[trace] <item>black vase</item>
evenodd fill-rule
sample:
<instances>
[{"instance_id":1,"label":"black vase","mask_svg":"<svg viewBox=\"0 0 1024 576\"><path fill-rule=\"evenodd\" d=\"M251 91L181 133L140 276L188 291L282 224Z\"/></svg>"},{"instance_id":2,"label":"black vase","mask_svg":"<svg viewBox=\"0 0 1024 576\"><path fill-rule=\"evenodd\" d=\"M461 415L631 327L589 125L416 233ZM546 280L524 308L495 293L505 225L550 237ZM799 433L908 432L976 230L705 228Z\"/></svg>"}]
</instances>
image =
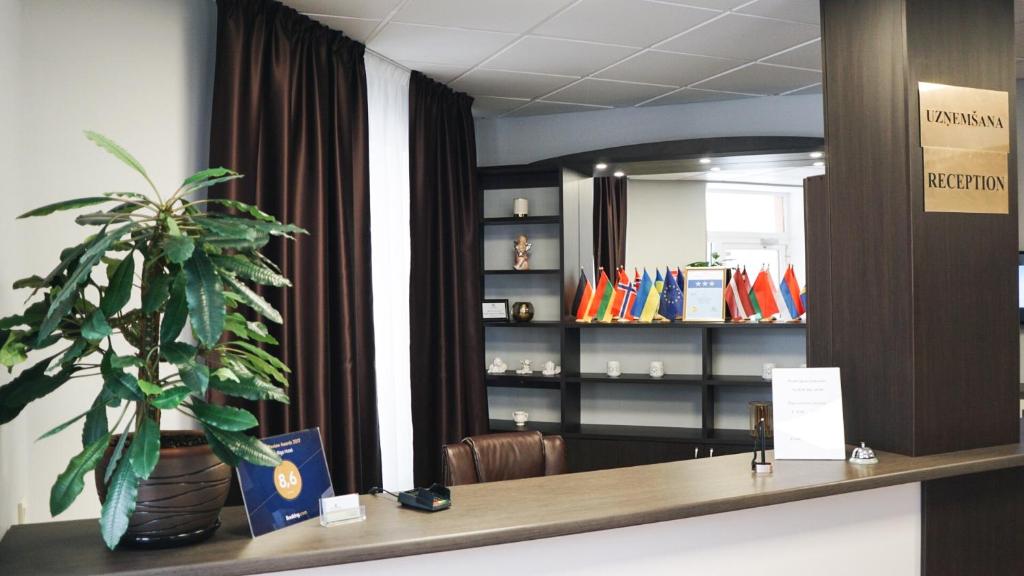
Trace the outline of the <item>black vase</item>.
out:
<instances>
[{"instance_id":1,"label":"black vase","mask_svg":"<svg viewBox=\"0 0 1024 576\"><path fill-rule=\"evenodd\" d=\"M532 320L534 316L534 306L529 302L517 302L513 304L512 314L513 318L516 322L528 322Z\"/></svg>"}]
</instances>

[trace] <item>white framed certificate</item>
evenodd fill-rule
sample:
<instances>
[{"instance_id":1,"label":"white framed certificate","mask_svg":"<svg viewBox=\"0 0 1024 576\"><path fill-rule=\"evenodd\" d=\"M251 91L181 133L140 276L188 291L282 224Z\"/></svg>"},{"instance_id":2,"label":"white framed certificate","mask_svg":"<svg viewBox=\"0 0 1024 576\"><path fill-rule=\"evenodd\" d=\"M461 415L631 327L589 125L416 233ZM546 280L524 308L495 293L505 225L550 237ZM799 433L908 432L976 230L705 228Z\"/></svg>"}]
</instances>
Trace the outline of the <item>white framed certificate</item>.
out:
<instances>
[{"instance_id":1,"label":"white framed certificate","mask_svg":"<svg viewBox=\"0 0 1024 576\"><path fill-rule=\"evenodd\" d=\"M846 455L840 372L840 368L809 368L789 369L775 368L772 373L772 397L774 429L774 454L776 460L792 459L797 460L844 460Z\"/></svg>"},{"instance_id":2,"label":"white framed certificate","mask_svg":"<svg viewBox=\"0 0 1024 576\"><path fill-rule=\"evenodd\" d=\"M683 322L725 322L725 288L726 268L700 268L687 268L684 272L684 305Z\"/></svg>"}]
</instances>

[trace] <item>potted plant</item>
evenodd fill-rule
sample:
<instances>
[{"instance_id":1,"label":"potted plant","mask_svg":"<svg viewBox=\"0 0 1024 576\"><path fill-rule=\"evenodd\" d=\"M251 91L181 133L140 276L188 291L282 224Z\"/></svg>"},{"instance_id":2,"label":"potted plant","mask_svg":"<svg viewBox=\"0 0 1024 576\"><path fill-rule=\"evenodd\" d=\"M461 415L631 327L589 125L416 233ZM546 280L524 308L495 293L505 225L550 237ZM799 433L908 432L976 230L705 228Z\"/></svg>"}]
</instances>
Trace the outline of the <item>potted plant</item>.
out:
<instances>
[{"instance_id":1,"label":"potted plant","mask_svg":"<svg viewBox=\"0 0 1024 576\"><path fill-rule=\"evenodd\" d=\"M0 425L13 420L27 404L78 378L102 377L102 390L80 414L43 435L49 437L84 419L81 450L58 477L51 490L50 509L52 516L66 510L84 488L84 475L93 470L102 503L101 535L111 550L121 543L164 546L203 539L215 531L230 482L230 467L242 460L271 467L282 462L275 452L244 432L259 425L253 413L208 402L208 390L251 400L289 401L285 390L289 368L260 346L277 344L263 323L242 316L242 307L279 324L282 316L248 285L290 286L278 268L259 252L271 237L306 232L248 205L230 200L196 199L196 194L214 185L242 177L229 169L211 168L188 177L172 195L164 199L136 158L101 134L86 132L86 137L143 176L153 194L115 192L60 202L29 211L18 218L43 216L59 211L103 206L106 210L78 216L76 223L97 229L81 243L61 251L59 264L43 277L33 276L15 282L14 288L33 290L23 313L0 319L0 363L10 370L33 354L33 363L0 389ZM161 432L161 411L176 410L197 420L201 431ZM202 210L211 203L229 209L219 212ZM117 416L108 422L108 408Z\"/></svg>"}]
</instances>

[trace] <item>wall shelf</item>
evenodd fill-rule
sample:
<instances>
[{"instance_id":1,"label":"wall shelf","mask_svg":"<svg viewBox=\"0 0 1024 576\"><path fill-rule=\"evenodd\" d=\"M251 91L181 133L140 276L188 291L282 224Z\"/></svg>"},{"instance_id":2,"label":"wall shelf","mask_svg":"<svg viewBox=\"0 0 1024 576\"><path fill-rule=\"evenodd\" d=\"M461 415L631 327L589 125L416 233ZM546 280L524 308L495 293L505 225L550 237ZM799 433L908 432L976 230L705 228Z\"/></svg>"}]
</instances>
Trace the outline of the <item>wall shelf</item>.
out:
<instances>
[{"instance_id":1,"label":"wall shelf","mask_svg":"<svg viewBox=\"0 0 1024 576\"><path fill-rule=\"evenodd\" d=\"M561 390L561 379L557 376L544 376L538 372L533 375L521 375L513 373L503 374L498 375L492 374L486 374L486 383L488 387L511 388L548 389Z\"/></svg>"},{"instance_id":2,"label":"wall shelf","mask_svg":"<svg viewBox=\"0 0 1024 576\"><path fill-rule=\"evenodd\" d=\"M533 225L556 224L561 223L561 217L558 215L552 215L548 216L529 216L525 218L511 217L497 217L485 218L481 221L485 226L490 225Z\"/></svg>"},{"instance_id":3,"label":"wall shelf","mask_svg":"<svg viewBox=\"0 0 1024 576\"><path fill-rule=\"evenodd\" d=\"M562 429L561 424L556 422L529 421L523 426L517 426L513 421L509 420L491 419L489 423L491 431L496 432L521 431L540 431L543 435L562 434Z\"/></svg>"},{"instance_id":4,"label":"wall shelf","mask_svg":"<svg viewBox=\"0 0 1024 576\"><path fill-rule=\"evenodd\" d=\"M556 328L560 327L561 323L557 321L545 321L516 322L485 322L484 327L505 328L529 328L533 327Z\"/></svg>"},{"instance_id":5,"label":"wall shelf","mask_svg":"<svg viewBox=\"0 0 1024 576\"><path fill-rule=\"evenodd\" d=\"M738 323L726 322L722 323L708 322L653 322L649 323L631 322L621 322L601 323L597 322L585 323L577 322L572 317L563 322L567 328L578 329L641 329L645 328L666 329L710 329L733 330L796 329L805 329L807 324L803 322L787 323L778 322L768 323Z\"/></svg>"},{"instance_id":6,"label":"wall shelf","mask_svg":"<svg viewBox=\"0 0 1024 576\"><path fill-rule=\"evenodd\" d=\"M519 271L512 269L504 269L502 270L484 270L484 275L500 275L519 276L542 275L561 275L561 269L534 269Z\"/></svg>"}]
</instances>

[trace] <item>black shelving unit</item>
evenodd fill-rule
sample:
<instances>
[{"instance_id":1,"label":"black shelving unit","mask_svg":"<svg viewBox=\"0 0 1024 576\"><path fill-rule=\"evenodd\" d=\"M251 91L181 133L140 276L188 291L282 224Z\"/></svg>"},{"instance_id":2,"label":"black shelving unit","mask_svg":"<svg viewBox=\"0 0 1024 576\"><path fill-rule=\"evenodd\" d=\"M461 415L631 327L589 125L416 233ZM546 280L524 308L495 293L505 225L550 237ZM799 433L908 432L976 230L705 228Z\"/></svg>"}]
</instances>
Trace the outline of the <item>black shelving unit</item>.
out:
<instances>
[{"instance_id":1,"label":"black shelving unit","mask_svg":"<svg viewBox=\"0 0 1024 576\"><path fill-rule=\"evenodd\" d=\"M485 323L484 338L489 330L516 329L559 329L561 375L550 377L541 375L539 371L527 376L509 373L485 376L488 388L546 389L559 391L561 420L557 422L530 421L522 428L510 420L491 419L491 431L538 430L546 434L561 434L569 445L570 469L577 471L743 452L751 449L752 438L748 430L714 428L716 392L725 387L763 387L771 385L758 375L714 374L712 370L714 334L719 331L753 331L766 333L806 329L803 323L664 322L660 323L578 323L573 316L564 315L576 286L576 269L567 275L566 254L566 219L562 214L526 217L483 218L484 202L481 202L481 234L490 226L558 226L560 268L522 271L485 269L483 249L479 255L482 270L481 289L486 298L485 279L490 276L535 275L559 277L562 281L552 284L552 290L557 290L562 317L561 321L540 321L524 323ZM661 378L652 378L646 374L624 374L614 378L602 373L581 373L581 334L589 330L647 330L651 329L698 333L702 358L700 374L667 374ZM582 386L612 382L672 386L690 386L699 389L701 400L701 426L697 428L627 425L588 424L581 421ZM558 188L558 207L564 206L565 193L561 169L549 167L511 166L480 168L481 195L487 189Z\"/></svg>"}]
</instances>

